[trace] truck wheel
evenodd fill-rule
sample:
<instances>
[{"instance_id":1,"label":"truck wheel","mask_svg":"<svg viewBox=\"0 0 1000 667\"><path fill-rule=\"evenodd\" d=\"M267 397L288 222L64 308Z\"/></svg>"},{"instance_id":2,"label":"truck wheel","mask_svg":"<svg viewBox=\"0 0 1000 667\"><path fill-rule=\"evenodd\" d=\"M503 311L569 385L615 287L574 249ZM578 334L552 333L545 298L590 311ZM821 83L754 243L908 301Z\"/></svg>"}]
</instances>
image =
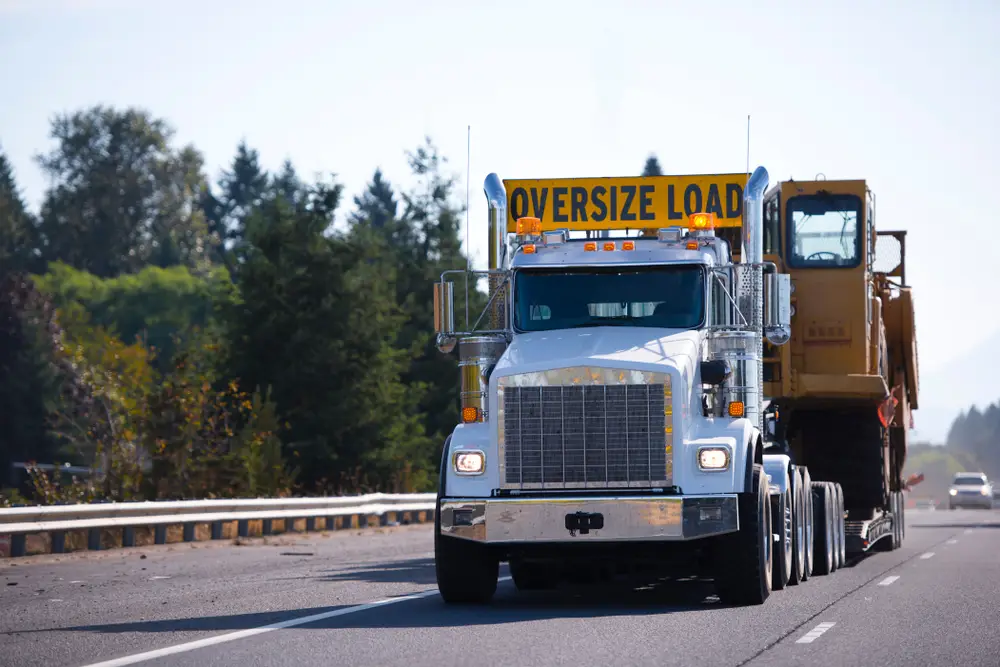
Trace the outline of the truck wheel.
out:
<instances>
[{"instance_id":1,"label":"truck wheel","mask_svg":"<svg viewBox=\"0 0 1000 667\"><path fill-rule=\"evenodd\" d=\"M792 500L793 496L791 487L783 495L773 497L772 513L773 531L779 536L779 540L775 544L775 554L772 572L772 590L783 590L789 582L793 565L793 551L794 513Z\"/></svg>"},{"instance_id":2,"label":"truck wheel","mask_svg":"<svg viewBox=\"0 0 1000 667\"><path fill-rule=\"evenodd\" d=\"M767 479L761 465L753 464L752 489L747 493L740 493L738 502L740 522L740 531L722 537L718 545L720 561L716 574L716 591L722 603L760 605L768 598L771 592L773 553L773 539Z\"/></svg>"},{"instance_id":3,"label":"truck wheel","mask_svg":"<svg viewBox=\"0 0 1000 667\"><path fill-rule=\"evenodd\" d=\"M796 585L804 581L806 560L805 556L806 534L805 497L803 491L803 478L801 472L797 469L792 475L793 507L793 555L792 566L789 578L789 585Z\"/></svg>"},{"instance_id":4,"label":"truck wheel","mask_svg":"<svg viewBox=\"0 0 1000 667\"><path fill-rule=\"evenodd\" d=\"M435 531L434 538L436 579L441 596L447 604L485 604L491 600L497 588L499 572L499 560L483 545L440 534L440 501L438 505L435 515Z\"/></svg>"},{"instance_id":5,"label":"truck wheel","mask_svg":"<svg viewBox=\"0 0 1000 667\"><path fill-rule=\"evenodd\" d=\"M906 531L906 523L905 519L906 509L906 497L904 492L900 491L899 494L900 536L900 545L901 547L905 539Z\"/></svg>"},{"instance_id":6,"label":"truck wheel","mask_svg":"<svg viewBox=\"0 0 1000 667\"><path fill-rule=\"evenodd\" d=\"M551 568L546 564L542 563L526 562L520 559L513 559L508 563L513 582L519 591L542 590L553 588L554 583Z\"/></svg>"},{"instance_id":7,"label":"truck wheel","mask_svg":"<svg viewBox=\"0 0 1000 667\"><path fill-rule=\"evenodd\" d=\"M814 508L811 475L807 468L802 468L802 490L804 513L803 517L805 524L805 537L804 552L805 556L803 572L803 581L806 581L813 576L815 559L814 554L815 535Z\"/></svg>"},{"instance_id":8,"label":"truck wheel","mask_svg":"<svg viewBox=\"0 0 1000 667\"><path fill-rule=\"evenodd\" d=\"M842 568L846 562L846 534L844 517L845 509L843 490L839 483L833 483L836 510L834 513L834 524L837 536L837 548L835 553L837 562L836 569Z\"/></svg>"},{"instance_id":9,"label":"truck wheel","mask_svg":"<svg viewBox=\"0 0 1000 667\"><path fill-rule=\"evenodd\" d=\"M813 574L821 576L831 574L834 569L834 557L833 552L835 539L832 520L833 506L829 485L824 482L812 482L813 518L814 529Z\"/></svg>"}]
</instances>

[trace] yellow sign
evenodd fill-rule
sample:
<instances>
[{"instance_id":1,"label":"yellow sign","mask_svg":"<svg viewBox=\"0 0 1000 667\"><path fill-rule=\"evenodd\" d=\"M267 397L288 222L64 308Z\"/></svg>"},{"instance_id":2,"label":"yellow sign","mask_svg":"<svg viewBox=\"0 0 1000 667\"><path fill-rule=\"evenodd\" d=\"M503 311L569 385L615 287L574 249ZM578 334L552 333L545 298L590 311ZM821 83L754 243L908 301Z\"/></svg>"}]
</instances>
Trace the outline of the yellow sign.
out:
<instances>
[{"instance_id":1,"label":"yellow sign","mask_svg":"<svg viewBox=\"0 0 1000 667\"><path fill-rule=\"evenodd\" d=\"M740 227L742 223L743 190L749 175L740 173L712 175L544 179L513 179L504 181L507 197L507 232L516 233L516 219L527 216L540 219L544 230L567 228L571 230L647 229L674 226L687 226L689 216L694 213L715 213L717 227Z\"/></svg>"}]
</instances>

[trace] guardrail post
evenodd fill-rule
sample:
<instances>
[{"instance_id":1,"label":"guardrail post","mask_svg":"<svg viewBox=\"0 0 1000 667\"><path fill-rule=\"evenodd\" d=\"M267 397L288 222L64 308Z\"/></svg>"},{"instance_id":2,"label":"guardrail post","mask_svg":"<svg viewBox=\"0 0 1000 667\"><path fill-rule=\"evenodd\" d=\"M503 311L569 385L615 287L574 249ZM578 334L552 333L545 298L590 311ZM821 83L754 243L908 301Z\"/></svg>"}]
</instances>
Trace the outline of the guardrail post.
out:
<instances>
[{"instance_id":1,"label":"guardrail post","mask_svg":"<svg viewBox=\"0 0 1000 667\"><path fill-rule=\"evenodd\" d=\"M315 517L307 517L305 521L306 521L305 526L305 532L315 532Z\"/></svg>"},{"instance_id":2,"label":"guardrail post","mask_svg":"<svg viewBox=\"0 0 1000 667\"><path fill-rule=\"evenodd\" d=\"M58 553L60 554L65 552L65 533L61 531L56 531L51 534L51 549L52 553Z\"/></svg>"},{"instance_id":3,"label":"guardrail post","mask_svg":"<svg viewBox=\"0 0 1000 667\"><path fill-rule=\"evenodd\" d=\"M272 530L272 519L264 519L262 522L262 535L271 535L273 531Z\"/></svg>"},{"instance_id":4,"label":"guardrail post","mask_svg":"<svg viewBox=\"0 0 1000 667\"><path fill-rule=\"evenodd\" d=\"M184 523L183 526L183 542L189 542L194 541L195 525L194 523Z\"/></svg>"},{"instance_id":5,"label":"guardrail post","mask_svg":"<svg viewBox=\"0 0 1000 667\"><path fill-rule=\"evenodd\" d=\"M221 540L223 537L223 522L219 521L211 523L211 540Z\"/></svg>"},{"instance_id":6,"label":"guardrail post","mask_svg":"<svg viewBox=\"0 0 1000 667\"><path fill-rule=\"evenodd\" d=\"M88 550L101 550L101 528L92 528L88 530Z\"/></svg>"},{"instance_id":7,"label":"guardrail post","mask_svg":"<svg viewBox=\"0 0 1000 667\"><path fill-rule=\"evenodd\" d=\"M157 525L154 529L154 540L155 544L160 545L166 544L167 530L167 525Z\"/></svg>"},{"instance_id":8,"label":"guardrail post","mask_svg":"<svg viewBox=\"0 0 1000 667\"><path fill-rule=\"evenodd\" d=\"M238 520L238 536L244 538L248 537L249 533L249 520Z\"/></svg>"},{"instance_id":9,"label":"guardrail post","mask_svg":"<svg viewBox=\"0 0 1000 667\"><path fill-rule=\"evenodd\" d=\"M127 526L123 528L122 535L122 547L135 547L135 528L131 526Z\"/></svg>"},{"instance_id":10,"label":"guardrail post","mask_svg":"<svg viewBox=\"0 0 1000 667\"><path fill-rule=\"evenodd\" d=\"M26 550L26 535L23 533L19 533L11 535L11 557L21 557L25 556Z\"/></svg>"}]
</instances>

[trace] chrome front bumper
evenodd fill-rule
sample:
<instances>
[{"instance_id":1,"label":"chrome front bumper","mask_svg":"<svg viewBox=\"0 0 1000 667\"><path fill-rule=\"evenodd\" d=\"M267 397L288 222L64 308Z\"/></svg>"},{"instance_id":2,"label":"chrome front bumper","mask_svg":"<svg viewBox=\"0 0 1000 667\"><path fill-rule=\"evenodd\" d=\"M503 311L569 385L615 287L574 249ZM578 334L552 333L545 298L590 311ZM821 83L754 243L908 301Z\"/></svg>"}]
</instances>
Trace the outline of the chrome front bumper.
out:
<instances>
[{"instance_id":1,"label":"chrome front bumper","mask_svg":"<svg viewBox=\"0 0 1000 667\"><path fill-rule=\"evenodd\" d=\"M643 541L684 541L737 531L739 527L737 495L731 494L707 496L644 497L510 498L447 498L441 500L440 519L442 534L488 544Z\"/></svg>"}]
</instances>

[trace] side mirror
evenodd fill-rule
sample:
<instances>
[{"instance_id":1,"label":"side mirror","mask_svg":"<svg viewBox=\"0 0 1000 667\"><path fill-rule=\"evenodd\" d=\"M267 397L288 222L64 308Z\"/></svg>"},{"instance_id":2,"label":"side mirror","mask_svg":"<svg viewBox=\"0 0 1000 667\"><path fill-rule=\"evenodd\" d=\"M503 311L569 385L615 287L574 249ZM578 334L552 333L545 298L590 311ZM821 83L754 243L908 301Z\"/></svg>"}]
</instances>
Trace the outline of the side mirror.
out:
<instances>
[{"instance_id":1,"label":"side mirror","mask_svg":"<svg viewBox=\"0 0 1000 667\"><path fill-rule=\"evenodd\" d=\"M722 384L725 380L731 376L732 371L728 360L714 360L702 361L700 367L702 383L717 386Z\"/></svg>"},{"instance_id":2,"label":"side mirror","mask_svg":"<svg viewBox=\"0 0 1000 667\"><path fill-rule=\"evenodd\" d=\"M437 336L436 344L440 352L447 354L455 349L457 340L454 334L455 330L454 315L454 282L434 282L433 302L434 312L434 325Z\"/></svg>"},{"instance_id":3,"label":"side mirror","mask_svg":"<svg viewBox=\"0 0 1000 667\"><path fill-rule=\"evenodd\" d=\"M767 273L763 276L764 284L764 335L772 345L783 345L789 341L791 335L790 318L791 303L790 305L791 286L789 274Z\"/></svg>"}]
</instances>

